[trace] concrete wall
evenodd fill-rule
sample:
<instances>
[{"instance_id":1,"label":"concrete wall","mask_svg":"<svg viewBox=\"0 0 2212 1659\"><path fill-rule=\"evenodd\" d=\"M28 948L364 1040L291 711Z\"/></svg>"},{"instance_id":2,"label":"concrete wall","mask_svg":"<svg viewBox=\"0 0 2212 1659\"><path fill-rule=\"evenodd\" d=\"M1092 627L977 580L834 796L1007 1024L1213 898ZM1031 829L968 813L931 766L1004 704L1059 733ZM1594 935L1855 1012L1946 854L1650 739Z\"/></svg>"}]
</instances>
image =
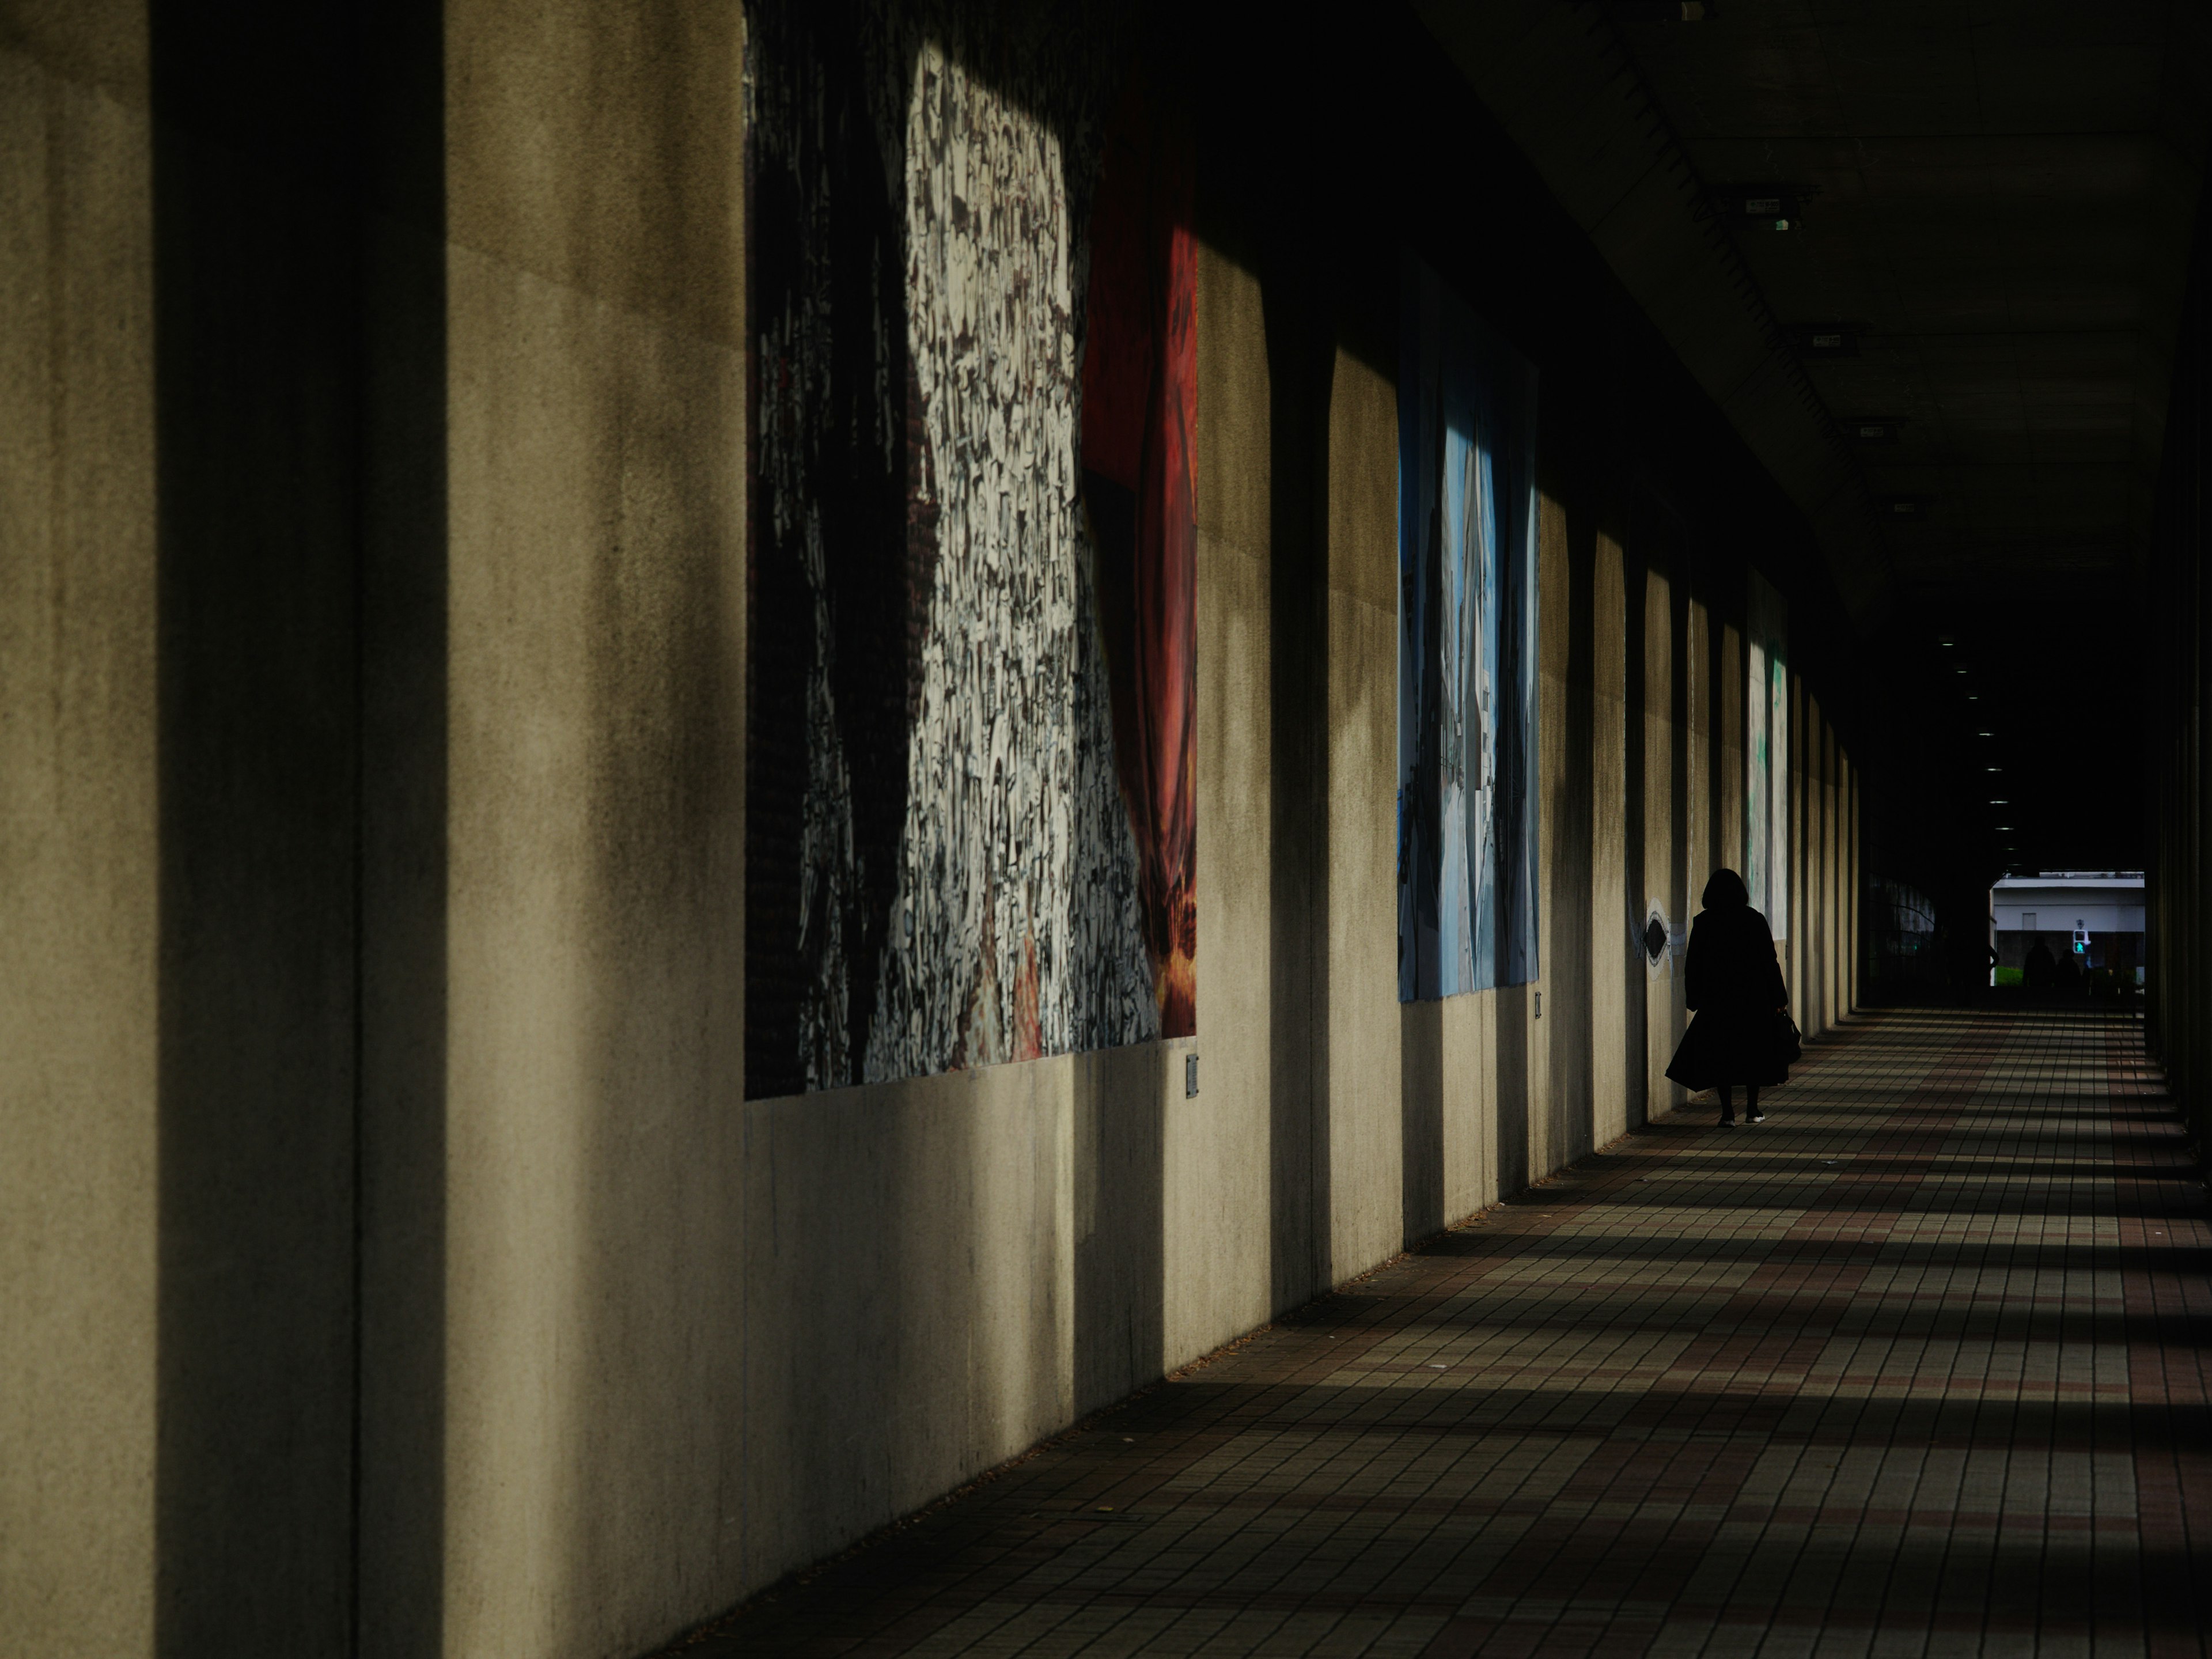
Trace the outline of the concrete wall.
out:
<instances>
[{"instance_id":1,"label":"concrete wall","mask_svg":"<svg viewBox=\"0 0 2212 1659\"><path fill-rule=\"evenodd\" d=\"M1652 973L1636 944L1650 898L1684 927L1707 871L1741 854L1741 550L1720 539L1746 477L1708 405L1502 147L1490 206L1536 251L1528 292L1489 292L1482 260L1436 256L1545 374L1539 744L1540 975L1533 984L1408 1006L1395 999L1396 465L1390 238L1308 222L1321 164L1382 178L1346 128L1310 154L1206 128L1199 285L1200 1037L785 1100L743 1100L746 352L741 16L735 9L456 0L401 9L368 46L313 10L234 19L118 3L108 9L0 9L0 289L11 326L0 331L0 920L19 947L0 994L0 1650L40 1654L617 1655L641 1651L1630 1127L1680 1096L1661 1076L1684 1022L1677 963ZM1849 961L1850 880L1807 779L1826 765L1808 714L1793 744L1792 986L1808 985L1818 939ZM1661 545L1626 507L1643 443L1684 428L1682 530Z\"/></svg>"}]
</instances>

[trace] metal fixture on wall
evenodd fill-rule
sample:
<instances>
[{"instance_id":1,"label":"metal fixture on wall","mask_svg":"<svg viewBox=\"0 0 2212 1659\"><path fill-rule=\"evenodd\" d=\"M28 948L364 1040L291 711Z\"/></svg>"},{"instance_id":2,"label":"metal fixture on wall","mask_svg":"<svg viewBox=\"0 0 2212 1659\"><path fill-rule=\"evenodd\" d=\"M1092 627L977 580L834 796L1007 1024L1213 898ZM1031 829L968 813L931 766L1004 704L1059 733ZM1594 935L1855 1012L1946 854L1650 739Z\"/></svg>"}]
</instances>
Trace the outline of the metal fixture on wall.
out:
<instances>
[{"instance_id":1,"label":"metal fixture on wall","mask_svg":"<svg viewBox=\"0 0 2212 1659\"><path fill-rule=\"evenodd\" d=\"M1712 210L1718 217L1742 229L1784 231L1802 228L1802 201L1810 192L1802 188L1776 184L1754 183L1717 187L1708 198Z\"/></svg>"},{"instance_id":2,"label":"metal fixture on wall","mask_svg":"<svg viewBox=\"0 0 2212 1659\"><path fill-rule=\"evenodd\" d=\"M1791 345L1802 357L1821 360L1856 356L1865 330L1863 323L1838 321L1813 323L1794 326L1789 331Z\"/></svg>"}]
</instances>

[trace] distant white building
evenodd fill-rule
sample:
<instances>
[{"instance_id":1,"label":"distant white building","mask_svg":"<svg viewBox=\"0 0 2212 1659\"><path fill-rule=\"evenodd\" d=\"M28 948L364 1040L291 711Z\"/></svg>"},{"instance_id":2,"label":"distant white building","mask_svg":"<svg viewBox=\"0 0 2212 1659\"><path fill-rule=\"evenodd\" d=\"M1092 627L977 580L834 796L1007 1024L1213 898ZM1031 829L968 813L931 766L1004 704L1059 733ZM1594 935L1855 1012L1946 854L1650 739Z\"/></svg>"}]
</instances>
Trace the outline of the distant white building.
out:
<instances>
[{"instance_id":1,"label":"distant white building","mask_svg":"<svg viewBox=\"0 0 2212 1659\"><path fill-rule=\"evenodd\" d=\"M1990 890L1991 941L2000 969L2025 969L2034 945L2040 939L2064 972L2069 962L2075 969L2101 968L2135 970L2139 979L2144 961L2145 904L2143 873L2137 872L2043 872L2037 875L2005 878Z\"/></svg>"}]
</instances>

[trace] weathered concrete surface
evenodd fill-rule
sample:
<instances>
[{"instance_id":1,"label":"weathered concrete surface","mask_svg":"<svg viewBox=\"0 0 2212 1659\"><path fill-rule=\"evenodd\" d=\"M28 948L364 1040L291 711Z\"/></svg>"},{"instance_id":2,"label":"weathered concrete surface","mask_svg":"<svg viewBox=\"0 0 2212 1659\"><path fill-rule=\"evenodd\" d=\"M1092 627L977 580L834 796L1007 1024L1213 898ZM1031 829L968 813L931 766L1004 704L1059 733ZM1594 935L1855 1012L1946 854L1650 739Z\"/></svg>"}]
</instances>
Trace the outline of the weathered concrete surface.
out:
<instances>
[{"instance_id":1,"label":"weathered concrete surface","mask_svg":"<svg viewBox=\"0 0 2212 1659\"><path fill-rule=\"evenodd\" d=\"M1595 1146L1593 919L1595 761L1592 735L1593 599L1588 537L1577 550L1577 525L1566 505L1547 493L1541 499L1539 548L1539 891L1541 900L1540 973L1531 1000L1532 1036L1543 1057L1547 1110L1532 1117L1528 1157L1539 1167L1550 1169L1573 1161ZM1494 1154L1480 1197L1485 1203L1501 1194L1504 1175Z\"/></svg>"},{"instance_id":2,"label":"weathered concrete surface","mask_svg":"<svg viewBox=\"0 0 2212 1659\"><path fill-rule=\"evenodd\" d=\"M1656 562L1643 569L1641 719L1642 836L1636 924L1640 930L1654 903L1662 910L1671 940L1655 965L1644 969L1644 1040L1641 1057L1642 1114L1647 1119L1680 1103L1682 1091L1663 1075L1685 1027L1680 937L1691 920L1676 856L1688 833L1677 770L1686 768L1689 733L1679 728L1675 672L1683 652L1674 576Z\"/></svg>"},{"instance_id":3,"label":"weathered concrete surface","mask_svg":"<svg viewBox=\"0 0 2212 1659\"><path fill-rule=\"evenodd\" d=\"M750 1342L747 1252L799 1242L762 1232L741 1101L744 364L738 12L456 3L447 7L449 557L442 1643L446 1653L600 1653L640 1647L711 1607L763 1556L747 1519L744 1438L757 1418L795 1452L810 1437L749 1388ZM949 1142L914 1129L901 1175L941 1174L954 1205L963 1182L1023 1181L1029 1158L969 1163L966 1123ZM812 1137L774 1160L794 1200L842 1142L835 1111L815 1110ZM871 1225L895 1227L902 1211L877 1183ZM855 1196L871 1191L868 1169L846 1165ZM844 1242L866 1261L866 1226ZM1007 1238L989 1259L1024 1259Z\"/></svg>"},{"instance_id":4,"label":"weathered concrete surface","mask_svg":"<svg viewBox=\"0 0 2212 1659\"><path fill-rule=\"evenodd\" d=\"M116 4L0 12L0 926L8 965L0 980L0 1649L66 1658L149 1654L154 1621L159 888L151 167L141 9Z\"/></svg>"},{"instance_id":5,"label":"weathered concrete surface","mask_svg":"<svg viewBox=\"0 0 2212 1659\"><path fill-rule=\"evenodd\" d=\"M1716 831L1712 796L1717 752L1711 602L1692 587L1688 595L1682 627L1684 657L1680 671L1685 696L1686 745L1682 766L1682 841L1678 857L1681 867L1680 889L1685 909L1692 921L1698 910L1705 881L1714 867L1712 850Z\"/></svg>"},{"instance_id":6,"label":"weathered concrete surface","mask_svg":"<svg viewBox=\"0 0 2212 1659\"><path fill-rule=\"evenodd\" d=\"M1745 749L1746 702L1748 691L1742 629L1737 621L1721 622L1718 635L1716 726L1718 750L1716 780L1718 806L1713 826L1713 864L1745 872L1747 832L1746 793L1747 760Z\"/></svg>"},{"instance_id":7,"label":"weathered concrete surface","mask_svg":"<svg viewBox=\"0 0 2212 1659\"><path fill-rule=\"evenodd\" d=\"M1274 840L1274 566L1270 557L1271 391L1263 286L1255 274L1215 246L1200 245L1196 505L1200 532L1198 568L1200 1039L1200 1073L1199 1097L1182 1099L1180 1077L1169 1079L1158 1261L1164 1285L1158 1347L1100 1382L1125 1391L1146 1361L1157 1367L1215 1346L1222 1330L1247 1330L1272 1314L1273 1205L1303 1209L1302 1195L1273 1192L1272 1131L1279 1097L1311 1112L1310 1071L1277 1053L1279 989L1273 896L1279 862L1289 855ZM1109 1215L1119 1203L1111 1185L1103 1189ZM1113 1395L1085 1392L1080 1407Z\"/></svg>"},{"instance_id":8,"label":"weathered concrete surface","mask_svg":"<svg viewBox=\"0 0 2212 1659\"><path fill-rule=\"evenodd\" d=\"M1645 918L1640 869L1631 872L1631 850L1641 862L1640 836L1631 836L1627 761L1631 737L1628 673L1631 659L1625 562L1621 547L1601 532L1595 537L1592 584L1591 664L1592 734L1589 754L1592 804L1589 1019L1591 1024L1593 1139L1601 1146L1641 1121L1644 1098L1643 962L1636 941Z\"/></svg>"},{"instance_id":9,"label":"weathered concrete surface","mask_svg":"<svg viewBox=\"0 0 2212 1659\"><path fill-rule=\"evenodd\" d=\"M1330 406L1328 566L1328 931L1329 978L1327 1092L1332 1198L1328 1257L1332 1281L1389 1255L1403 1240L1400 1097L1401 1047L1396 988L1397 427L1395 384L1349 349L1337 356Z\"/></svg>"}]
</instances>

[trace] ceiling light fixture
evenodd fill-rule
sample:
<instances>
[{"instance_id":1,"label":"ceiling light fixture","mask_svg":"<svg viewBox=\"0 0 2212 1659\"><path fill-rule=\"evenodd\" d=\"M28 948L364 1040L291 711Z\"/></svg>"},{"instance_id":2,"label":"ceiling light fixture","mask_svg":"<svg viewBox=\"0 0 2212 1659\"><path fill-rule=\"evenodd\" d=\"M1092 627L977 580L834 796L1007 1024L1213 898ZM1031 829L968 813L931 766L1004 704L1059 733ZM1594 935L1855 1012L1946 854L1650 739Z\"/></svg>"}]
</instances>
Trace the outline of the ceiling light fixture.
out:
<instances>
[{"instance_id":1,"label":"ceiling light fixture","mask_svg":"<svg viewBox=\"0 0 2212 1659\"><path fill-rule=\"evenodd\" d=\"M1606 10L1613 21L1624 23L1692 23L1715 19L1719 14L1715 0L1607 0Z\"/></svg>"}]
</instances>

